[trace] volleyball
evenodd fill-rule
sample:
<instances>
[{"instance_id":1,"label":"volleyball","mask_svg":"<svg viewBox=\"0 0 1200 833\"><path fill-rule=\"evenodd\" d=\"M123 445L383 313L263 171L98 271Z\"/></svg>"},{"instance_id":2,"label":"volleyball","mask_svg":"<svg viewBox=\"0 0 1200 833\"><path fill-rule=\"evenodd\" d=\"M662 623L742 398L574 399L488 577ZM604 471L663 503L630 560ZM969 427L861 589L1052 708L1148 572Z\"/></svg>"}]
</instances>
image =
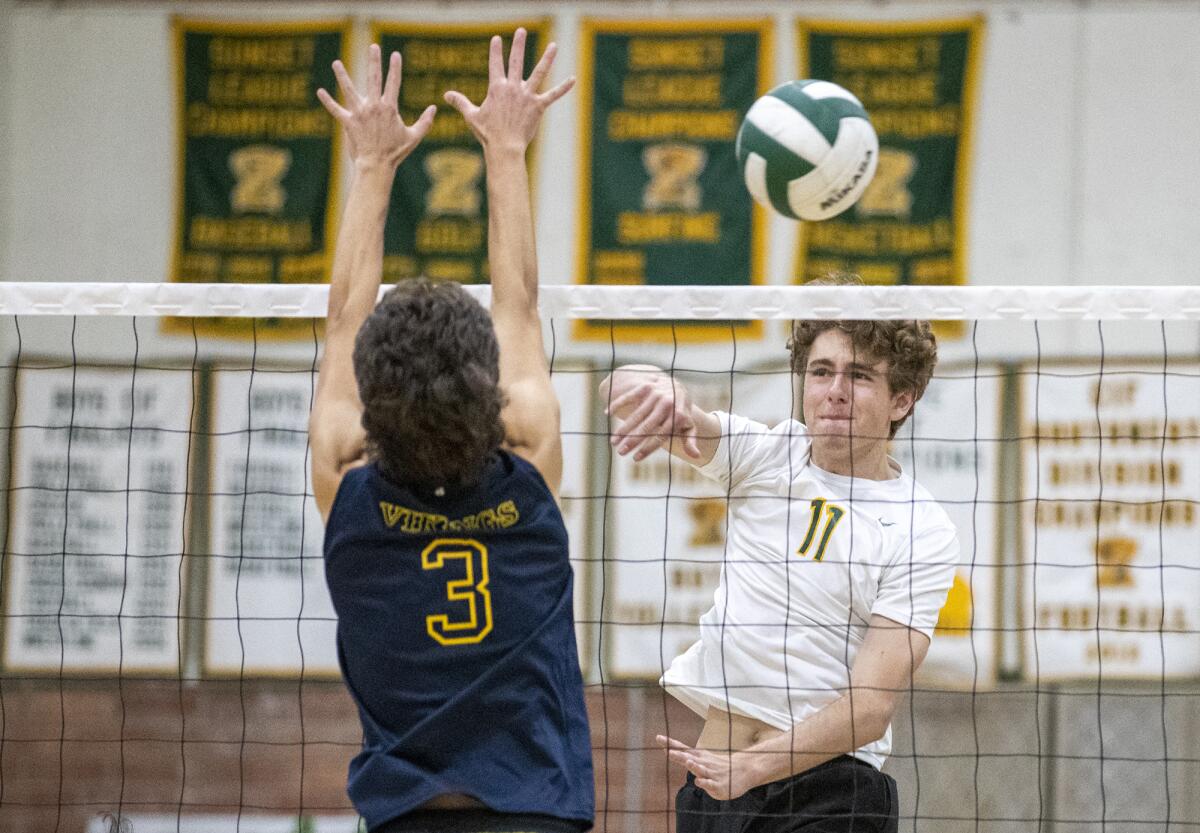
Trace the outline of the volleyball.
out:
<instances>
[{"instance_id":1,"label":"volleyball","mask_svg":"<svg viewBox=\"0 0 1200 833\"><path fill-rule=\"evenodd\" d=\"M878 139L866 110L853 94L831 81L801 80L783 83L755 101L746 114L736 137L735 152L747 189L758 203L792 219L815 221L828 219L850 208L864 192L875 172L879 153Z\"/></svg>"}]
</instances>

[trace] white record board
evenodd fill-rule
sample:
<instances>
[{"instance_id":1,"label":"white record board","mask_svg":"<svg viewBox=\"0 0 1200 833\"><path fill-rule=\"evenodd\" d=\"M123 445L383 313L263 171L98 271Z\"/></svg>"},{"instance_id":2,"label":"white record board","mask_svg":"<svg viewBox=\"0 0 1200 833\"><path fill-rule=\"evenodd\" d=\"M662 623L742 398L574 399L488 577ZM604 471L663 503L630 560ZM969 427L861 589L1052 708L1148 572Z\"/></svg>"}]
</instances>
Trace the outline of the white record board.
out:
<instances>
[{"instance_id":1,"label":"white record board","mask_svg":"<svg viewBox=\"0 0 1200 833\"><path fill-rule=\"evenodd\" d=\"M213 373L210 423L212 436L209 476L212 493L209 526L208 609L205 638L205 671L216 674L332 676L338 674L335 615L324 579L323 556L324 526L310 491L307 425L316 377L307 367L275 370L216 369Z\"/></svg>"},{"instance_id":2,"label":"white record board","mask_svg":"<svg viewBox=\"0 0 1200 833\"><path fill-rule=\"evenodd\" d=\"M194 388L191 370L74 366L64 360L65 368L21 368L18 372L5 587L4 664L6 670L174 673L178 670L182 556L187 532L185 518Z\"/></svg>"},{"instance_id":3,"label":"white record board","mask_svg":"<svg viewBox=\"0 0 1200 833\"><path fill-rule=\"evenodd\" d=\"M930 649L916 676L917 686L974 689L993 687L997 677L998 616L997 611L1001 565L998 559L998 532L999 470L1001 454L1001 394L1004 371L997 365L940 365L912 416L898 431L891 452L907 473L930 492L956 525L961 558L954 582L940 616Z\"/></svg>"},{"instance_id":4,"label":"white record board","mask_svg":"<svg viewBox=\"0 0 1200 833\"><path fill-rule=\"evenodd\" d=\"M1024 675L1033 680L1179 678L1200 675L1200 545L1200 363L1172 363L1165 374L1161 364L1108 361L1084 363L1025 365L1021 386L1023 510L1021 515L1022 553Z\"/></svg>"},{"instance_id":5,"label":"white record board","mask_svg":"<svg viewBox=\"0 0 1200 833\"><path fill-rule=\"evenodd\" d=\"M725 550L726 489L696 472L694 468L660 450L639 463L612 453L607 505L606 566L602 637L604 648L603 679L658 679L672 660L699 638L698 618L712 606ZM775 372L730 375L677 373L677 377L688 389L697 405L707 410L728 410L771 425L789 417L791 398L790 375L785 367Z\"/></svg>"}]
</instances>

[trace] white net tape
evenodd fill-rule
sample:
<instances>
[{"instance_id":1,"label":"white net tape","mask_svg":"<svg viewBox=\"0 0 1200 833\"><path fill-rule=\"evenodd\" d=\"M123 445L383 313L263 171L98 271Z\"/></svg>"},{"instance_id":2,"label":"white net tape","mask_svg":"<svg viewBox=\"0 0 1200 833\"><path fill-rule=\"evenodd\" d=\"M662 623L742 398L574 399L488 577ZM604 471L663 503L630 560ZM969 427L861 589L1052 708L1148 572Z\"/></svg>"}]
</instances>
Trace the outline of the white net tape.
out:
<instances>
[{"instance_id":1,"label":"white net tape","mask_svg":"<svg viewBox=\"0 0 1200 833\"><path fill-rule=\"evenodd\" d=\"M1200 286L1090 286L1068 287L1034 286L982 287L604 287L549 285L541 287L541 314L551 318L652 320L823 319L1054 320L1200 320ZM82 315L312 318L325 316L329 286L312 284L286 285L16 282L0 284L0 315ZM490 296L489 286L470 286L469 291L485 303Z\"/></svg>"}]
</instances>

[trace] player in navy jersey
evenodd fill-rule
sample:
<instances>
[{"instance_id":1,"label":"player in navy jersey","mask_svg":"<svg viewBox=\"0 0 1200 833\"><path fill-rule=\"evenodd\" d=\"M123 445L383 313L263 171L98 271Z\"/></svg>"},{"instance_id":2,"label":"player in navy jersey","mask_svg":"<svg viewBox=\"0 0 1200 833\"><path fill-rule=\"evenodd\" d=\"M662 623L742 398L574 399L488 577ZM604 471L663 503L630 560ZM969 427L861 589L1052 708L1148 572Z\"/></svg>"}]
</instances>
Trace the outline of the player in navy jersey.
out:
<instances>
[{"instance_id":1,"label":"player in navy jersey","mask_svg":"<svg viewBox=\"0 0 1200 833\"><path fill-rule=\"evenodd\" d=\"M310 425L314 492L326 524L325 573L338 618L338 660L361 717L364 747L349 765L348 793L372 833L410 831L576 831L591 828L594 801L589 734L573 627L572 584L565 530L556 500L562 468L558 405L545 360L537 304L537 271L525 154L546 108L571 89L573 78L539 94L554 59L553 43L523 81L524 30L517 30L506 69L499 37L490 44L488 92L478 107L457 91L445 94L482 143L487 174L492 317L459 286L421 280L399 284L376 305L382 270L383 235L395 170L431 128L434 106L408 127L397 114L401 56L393 53L385 82L379 47L370 48L365 92L358 93L340 62L333 65L343 95L341 105L322 89L318 97L344 130L355 170L335 251L325 347Z\"/></svg>"}]
</instances>

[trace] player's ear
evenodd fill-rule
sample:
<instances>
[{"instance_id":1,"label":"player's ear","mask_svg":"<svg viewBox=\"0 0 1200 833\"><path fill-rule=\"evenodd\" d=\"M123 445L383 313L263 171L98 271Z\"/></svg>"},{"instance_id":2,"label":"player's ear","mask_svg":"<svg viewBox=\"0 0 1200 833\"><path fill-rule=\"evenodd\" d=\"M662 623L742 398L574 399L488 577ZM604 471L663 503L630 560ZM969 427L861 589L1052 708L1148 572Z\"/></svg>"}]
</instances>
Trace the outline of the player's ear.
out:
<instances>
[{"instance_id":1,"label":"player's ear","mask_svg":"<svg viewBox=\"0 0 1200 833\"><path fill-rule=\"evenodd\" d=\"M906 418L909 415L915 403L915 396L912 390L899 391L892 395L892 405L890 419L892 422Z\"/></svg>"}]
</instances>

